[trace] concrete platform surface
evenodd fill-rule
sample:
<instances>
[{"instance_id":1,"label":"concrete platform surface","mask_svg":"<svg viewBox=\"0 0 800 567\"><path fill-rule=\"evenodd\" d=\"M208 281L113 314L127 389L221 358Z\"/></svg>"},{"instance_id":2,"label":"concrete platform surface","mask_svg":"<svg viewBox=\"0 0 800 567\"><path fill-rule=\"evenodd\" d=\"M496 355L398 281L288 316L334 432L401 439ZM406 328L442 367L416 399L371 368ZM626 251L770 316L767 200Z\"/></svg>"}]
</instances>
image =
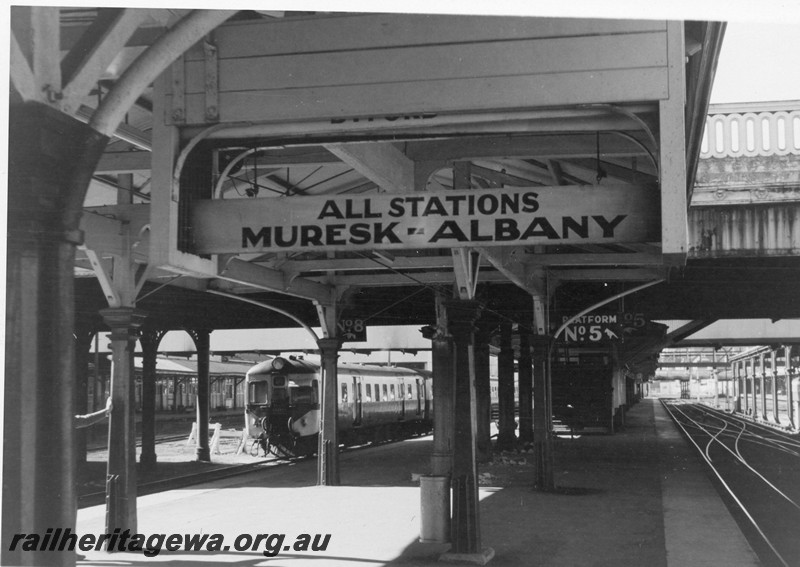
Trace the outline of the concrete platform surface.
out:
<instances>
[{"instance_id":1,"label":"concrete platform surface","mask_svg":"<svg viewBox=\"0 0 800 567\"><path fill-rule=\"evenodd\" d=\"M532 490L533 466L529 453L506 454L480 467L480 512L482 547L495 550L489 565L562 567L619 566L755 566L759 563L691 450L675 429L658 401L644 399L627 413L625 430L612 435L559 438L556 444L556 492L545 493ZM402 565L413 566L437 565L448 544L420 543L420 487L414 475L427 472L431 437L342 454L341 463L342 487L315 487L316 464L313 460L184 489L138 498L138 531L158 547L158 534L208 535L202 551L165 551L166 536L159 555L146 556L141 552L110 553L88 550L77 564L97 566L172 566L305 567ZM77 529L78 534L101 534L104 530L104 507L80 510ZM251 540L248 551L235 551L235 543L243 547ZM264 535L253 550L258 534Z\"/></svg>"}]
</instances>

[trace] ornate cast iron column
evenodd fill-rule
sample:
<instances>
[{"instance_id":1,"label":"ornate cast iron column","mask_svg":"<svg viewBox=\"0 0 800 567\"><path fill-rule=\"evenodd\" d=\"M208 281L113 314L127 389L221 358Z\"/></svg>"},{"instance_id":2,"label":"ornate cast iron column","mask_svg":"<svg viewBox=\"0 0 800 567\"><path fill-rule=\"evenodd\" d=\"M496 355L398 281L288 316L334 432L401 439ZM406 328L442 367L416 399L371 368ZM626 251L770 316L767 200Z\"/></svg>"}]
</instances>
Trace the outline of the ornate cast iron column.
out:
<instances>
[{"instance_id":1,"label":"ornate cast iron column","mask_svg":"<svg viewBox=\"0 0 800 567\"><path fill-rule=\"evenodd\" d=\"M513 450L516 444L514 406L514 354L512 346L512 324L506 320L500 327L500 351L498 357L498 398L499 420L498 435L496 446L497 451Z\"/></svg>"},{"instance_id":2,"label":"ornate cast iron column","mask_svg":"<svg viewBox=\"0 0 800 567\"><path fill-rule=\"evenodd\" d=\"M156 368L157 348L166 331L149 329L141 334L140 341L143 356L142 387L142 419L141 432L142 444L139 464L146 470L151 470L155 468L157 460L155 448L155 401L157 373Z\"/></svg>"},{"instance_id":3,"label":"ornate cast iron column","mask_svg":"<svg viewBox=\"0 0 800 567\"><path fill-rule=\"evenodd\" d=\"M73 428L75 381L74 338L74 269L75 247L83 241L79 223L84 196L96 164L108 139L77 120L40 103L12 104L9 115L9 147L6 297L6 327L3 465L4 496L3 505L3 539L17 533L44 533L49 526L74 527L76 518L75 435ZM2 550L2 564L54 564L50 554L37 552L21 553ZM70 557L59 564L74 564L74 555Z\"/></svg>"},{"instance_id":4,"label":"ornate cast iron column","mask_svg":"<svg viewBox=\"0 0 800 567\"><path fill-rule=\"evenodd\" d=\"M210 330L202 329L189 331L194 341L197 352L197 385L196 408L197 435L196 454L196 461L211 462L208 433L209 429L209 368L210 346Z\"/></svg>"},{"instance_id":5,"label":"ornate cast iron column","mask_svg":"<svg viewBox=\"0 0 800 567\"><path fill-rule=\"evenodd\" d=\"M139 329L144 321L145 314L133 308L122 307L105 309L100 311L104 321L111 329L112 368L111 385L111 394L113 409L109 417L106 531L111 534L116 527L122 531L129 529L134 534L137 528L136 491L136 443L134 403L135 397L133 355Z\"/></svg>"},{"instance_id":6,"label":"ornate cast iron column","mask_svg":"<svg viewBox=\"0 0 800 567\"><path fill-rule=\"evenodd\" d=\"M533 372L530 342L530 332L520 328L519 336L518 377L519 388L518 392L519 402L519 441L522 443L532 443L534 439L533 428Z\"/></svg>"},{"instance_id":7,"label":"ornate cast iron column","mask_svg":"<svg viewBox=\"0 0 800 567\"><path fill-rule=\"evenodd\" d=\"M494 555L493 549L481 549L480 525L478 499L476 453L476 412L474 354L474 340L475 322L479 316L481 307L478 302L471 300L451 300L446 303L449 330L454 342L453 372L455 377L455 430L452 479L453 519L451 526L451 550L447 555L454 559L464 555L473 562L484 564Z\"/></svg>"},{"instance_id":8,"label":"ornate cast iron column","mask_svg":"<svg viewBox=\"0 0 800 567\"><path fill-rule=\"evenodd\" d=\"M552 439L552 424L551 420L552 412L549 382L550 378L550 368L549 351L550 341L547 337L534 335L533 345L534 351L534 383L533 390L534 400L533 404L534 438L534 446L536 458L536 468L534 484L539 490L548 491L554 489L554 470Z\"/></svg>"},{"instance_id":9,"label":"ornate cast iron column","mask_svg":"<svg viewBox=\"0 0 800 567\"><path fill-rule=\"evenodd\" d=\"M437 294L436 299L437 327L424 327L421 331L424 337L432 341L432 355L434 414L434 430L433 447L431 459L431 471L433 475L450 477L452 470L454 421L454 397L452 360L453 354L453 342L447 330L447 317L441 294Z\"/></svg>"},{"instance_id":10,"label":"ornate cast iron column","mask_svg":"<svg viewBox=\"0 0 800 567\"><path fill-rule=\"evenodd\" d=\"M318 341L322 362L321 407L320 427L318 453L318 485L326 485L335 486L340 484L339 463L339 456L337 424L338 405L337 396L337 363L342 340L335 338L323 338Z\"/></svg>"}]
</instances>

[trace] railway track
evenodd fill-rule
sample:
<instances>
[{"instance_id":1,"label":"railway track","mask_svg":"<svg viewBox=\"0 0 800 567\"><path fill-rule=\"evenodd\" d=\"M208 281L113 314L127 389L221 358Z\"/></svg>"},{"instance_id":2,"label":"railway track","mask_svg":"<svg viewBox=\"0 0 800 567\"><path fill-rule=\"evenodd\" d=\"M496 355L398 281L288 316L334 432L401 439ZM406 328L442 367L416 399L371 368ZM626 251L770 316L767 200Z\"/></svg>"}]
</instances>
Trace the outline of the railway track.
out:
<instances>
[{"instance_id":1,"label":"railway track","mask_svg":"<svg viewBox=\"0 0 800 567\"><path fill-rule=\"evenodd\" d=\"M708 466L712 477L729 509L763 564L767 566L790 567L800 566L800 538L797 531L800 526L800 436L767 426L700 404L673 400L663 402L665 408Z\"/></svg>"},{"instance_id":2,"label":"railway track","mask_svg":"<svg viewBox=\"0 0 800 567\"><path fill-rule=\"evenodd\" d=\"M266 466L275 466L288 462L271 456L245 463L219 466L209 470L204 470L193 473L176 475L137 483L137 496L142 496L216 480L248 473ZM84 508L101 504L105 502L106 494L104 490L79 495L78 508ZM188 434L182 433L180 434L162 434L155 437L156 446L160 445L178 442L185 442ZM90 448L86 451L89 455L106 452L108 448L104 445ZM141 447L140 440L135 446Z\"/></svg>"},{"instance_id":3,"label":"railway track","mask_svg":"<svg viewBox=\"0 0 800 567\"><path fill-rule=\"evenodd\" d=\"M187 439L188 435L184 433L176 434L160 435L156 436L155 441L156 444L178 441ZM107 451L107 445L105 442L101 444L95 444L87 448L87 453ZM136 447L141 448L142 444L140 438L136 443Z\"/></svg>"},{"instance_id":4,"label":"railway track","mask_svg":"<svg viewBox=\"0 0 800 567\"><path fill-rule=\"evenodd\" d=\"M294 457L280 457L271 454L256 461L243 464L233 464L199 472L155 480L150 482L138 482L137 487L137 496L143 496L160 492L182 488L189 486L245 474L261 469L274 469L289 466L299 461L309 458L304 456ZM98 491L79 496L78 503L78 509L99 505L105 502L106 495L105 491ZM372 447L380 446L398 441L371 443L340 448L341 453L366 450ZM186 435L178 436L164 436L156 439L157 444L186 439ZM245 452L249 451L250 447L245 447Z\"/></svg>"},{"instance_id":5,"label":"railway track","mask_svg":"<svg viewBox=\"0 0 800 567\"><path fill-rule=\"evenodd\" d=\"M216 480L246 474L264 466L278 466L289 463L279 462L275 459L267 459L248 464L224 466L216 469L203 471L196 473L161 479L149 482L139 483L137 487L137 496L142 496ZM104 491L85 494L79 497L78 509L99 505L105 502L106 495Z\"/></svg>"}]
</instances>

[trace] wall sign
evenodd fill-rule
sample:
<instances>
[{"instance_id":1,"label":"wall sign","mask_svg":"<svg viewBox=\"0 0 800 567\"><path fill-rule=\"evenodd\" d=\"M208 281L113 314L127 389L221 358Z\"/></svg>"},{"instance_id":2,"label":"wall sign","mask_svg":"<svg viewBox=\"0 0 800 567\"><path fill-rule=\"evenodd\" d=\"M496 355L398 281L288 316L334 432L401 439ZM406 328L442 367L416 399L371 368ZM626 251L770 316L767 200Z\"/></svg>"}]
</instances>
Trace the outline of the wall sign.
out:
<instances>
[{"instance_id":1,"label":"wall sign","mask_svg":"<svg viewBox=\"0 0 800 567\"><path fill-rule=\"evenodd\" d=\"M587 315L580 318L564 329L563 334L563 340L568 343L597 343L618 340L621 338L621 328L618 315L614 314L607 315Z\"/></svg>"},{"instance_id":2,"label":"wall sign","mask_svg":"<svg viewBox=\"0 0 800 567\"><path fill-rule=\"evenodd\" d=\"M597 313L585 315L577 319L563 330L562 340L567 343L603 343L623 340L627 337L638 333L647 327L649 322L641 312L619 312L617 313ZM563 316L562 321L566 321L571 317Z\"/></svg>"},{"instance_id":3,"label":"wall sign","mask_svg":"<svg viewBox=\"0 0 800 567\"><path fill-rule=\"evenodd\" d=\"M571 186L466 190L433 192L385 193L360 196L325 196L197 201L192 205L191 222L197 254L316 250L325 251L362 249L445 248L475 246L563 244L660 241L659 194L647 186L609 185L605 186Z\"/></svg>"}]
</instances>

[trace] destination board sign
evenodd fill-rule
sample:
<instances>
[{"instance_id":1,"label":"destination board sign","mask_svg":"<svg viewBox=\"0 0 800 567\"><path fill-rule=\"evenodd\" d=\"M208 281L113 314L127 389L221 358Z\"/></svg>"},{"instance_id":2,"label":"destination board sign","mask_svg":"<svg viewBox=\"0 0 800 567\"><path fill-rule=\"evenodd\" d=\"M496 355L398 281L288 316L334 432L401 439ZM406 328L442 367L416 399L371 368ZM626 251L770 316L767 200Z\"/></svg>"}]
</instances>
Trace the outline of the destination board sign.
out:
<instances>
[{"instance_id":1,"label":"destination board sign","mask_svg":"<svg viewBox=\"0 0 800 567\"><path fill-rule=\"evenodd\" d=\"M605 186L572 186L459 190L434 192L388 193L358 196L326 196L198 201L192 204L191 225L197 254L311 250L322 251L369 249L446 248L476 246L638 242L660 241L660 199L650 186L609 185Z\"/></svg>"}]
</instances>

